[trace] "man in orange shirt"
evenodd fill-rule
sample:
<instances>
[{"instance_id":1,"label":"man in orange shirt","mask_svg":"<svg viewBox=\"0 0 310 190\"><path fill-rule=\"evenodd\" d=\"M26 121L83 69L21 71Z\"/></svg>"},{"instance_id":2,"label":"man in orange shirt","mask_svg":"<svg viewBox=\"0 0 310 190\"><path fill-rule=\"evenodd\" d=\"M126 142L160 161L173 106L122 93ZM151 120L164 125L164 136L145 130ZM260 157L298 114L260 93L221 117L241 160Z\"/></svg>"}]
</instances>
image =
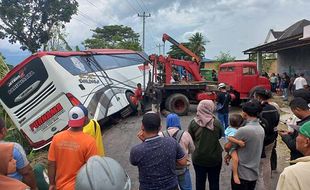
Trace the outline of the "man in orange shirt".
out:
<instances>
[{"instance_id":1,"label":"man in orange shirt","mask_svg":"<svg viewBox=\"0 0 310 190\"><path fill-rule=\"evenodd\" d=\"M139 117L142 113L142 98L143 100L142 93L143 91L142 90L141 83L138 83L137 86L136 90L135 88L134 97L135 97L137 102L137 107L138 115Z\"/></svg>"},{"instance_id":2,"label":"man in orange shirt","mask_svg":"<svg viewBox=\"0 0 310 190\"><path fill-rule=\"evenodd\" d=\"M78 105L73 107L69 112L69 119L68 126L71 127L67 130L59 133L54 136L49 150L48 157L48 173L50 184L49 190L74 190L75 182L76 177L79 170L87 161L90 157L94 155L98 155L98 152L95 139L91 136L83 133L83 128L88 122L88 112L86 108L82 105Z\"/></svg>"}]
</instances>

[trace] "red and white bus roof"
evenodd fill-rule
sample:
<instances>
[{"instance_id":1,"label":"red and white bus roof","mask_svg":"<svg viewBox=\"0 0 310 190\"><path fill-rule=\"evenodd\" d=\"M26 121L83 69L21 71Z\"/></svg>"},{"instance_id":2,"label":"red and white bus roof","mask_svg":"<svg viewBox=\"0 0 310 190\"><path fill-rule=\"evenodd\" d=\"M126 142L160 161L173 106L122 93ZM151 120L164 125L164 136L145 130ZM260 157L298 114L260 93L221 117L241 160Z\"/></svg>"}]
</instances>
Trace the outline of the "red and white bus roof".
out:
<instances>
[{"instance_id":1,"label":"red and white bus roof","mask_svg":"<svg viewBox=\"0 0 310 190\"><path fill-rule=\"evenodd\" d=\"M90 50L80 51L40 51L31 55L16 66L1 80L0 81L0 86L2 86L8 79L12 77L13 73L14 74L22 68L33 59L42 57L46 55L51 55L64 57L71 56L82 55L101 54L126 54L137 53L136 51L124 49L88 49Z\"/></svg>"}]
</instances>

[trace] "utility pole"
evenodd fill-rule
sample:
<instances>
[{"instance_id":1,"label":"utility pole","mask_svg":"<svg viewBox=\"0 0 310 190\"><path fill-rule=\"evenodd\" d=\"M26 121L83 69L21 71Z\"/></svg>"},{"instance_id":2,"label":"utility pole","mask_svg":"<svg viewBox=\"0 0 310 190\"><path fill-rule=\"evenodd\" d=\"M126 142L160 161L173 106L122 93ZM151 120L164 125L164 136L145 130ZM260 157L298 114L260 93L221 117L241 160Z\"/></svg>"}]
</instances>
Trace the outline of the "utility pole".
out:
<instances>
[{"instance_id":1,"label":"utility pole","mask_svg":"<svg viewBox=\"0 0 310 190\"><path fill-rule=\"evenodd\" d=\"M159 56L161 53L161 47L164 47L164 45L159 44L155 46L158 47L159 52Z\"/></svg>"},{"instance_id":2,"label":"utility pole","mask_svg":"<svg viewBox=\"0 0 310 190\"><path fill-rule=\"evenodd\" d=\"M144 51L145 47L145 18L149 17L152 15L150 14L146 15L144 11L142 15L140 14L138 14L138 17L142 17L143 21L143 41L142 48Z\"/></svg>"}]
</instances>

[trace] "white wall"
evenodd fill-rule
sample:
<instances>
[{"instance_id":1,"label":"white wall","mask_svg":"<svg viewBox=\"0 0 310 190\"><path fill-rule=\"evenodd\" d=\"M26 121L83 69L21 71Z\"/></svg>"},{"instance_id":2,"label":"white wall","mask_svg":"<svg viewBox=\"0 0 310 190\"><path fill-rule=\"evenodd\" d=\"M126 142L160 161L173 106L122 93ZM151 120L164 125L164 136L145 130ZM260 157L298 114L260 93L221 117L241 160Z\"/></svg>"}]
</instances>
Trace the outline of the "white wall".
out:
<instances>
[{"instance_id":1,"label":"white wall","mask_svg":"<svg viewBox=\"0 0 310 190\"><path fill-rule=\"evenodd\" d=\"M281 73L285 72L289 73L291 67L291 71L295 72L296 74L303 73L305 74L305 78L307 79L309 85L310 79L310 46L306 46L304 47L291 49L285 50L278 52L278 72Z\"/></svg>"}]
</instances>

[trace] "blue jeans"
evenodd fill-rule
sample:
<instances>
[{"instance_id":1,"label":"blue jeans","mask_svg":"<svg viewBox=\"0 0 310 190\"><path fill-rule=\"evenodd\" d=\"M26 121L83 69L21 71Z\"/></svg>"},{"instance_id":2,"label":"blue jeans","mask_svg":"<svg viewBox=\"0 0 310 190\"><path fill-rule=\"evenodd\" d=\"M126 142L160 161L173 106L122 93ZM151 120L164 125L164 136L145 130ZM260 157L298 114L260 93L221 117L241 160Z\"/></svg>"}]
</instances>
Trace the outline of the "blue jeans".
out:
<instances>
[{"instance_id":1,"label":"blue jeans","mask_svg":"<svg viewBox=\"0 0 310 190\"><path fill-rule=\"evenodd\" d=\"M224 130L229 126L228 121L228 115L230 114L226 113L218 113L218 118L220 121L222 125Z\"/></svg>"},{"instance_id":2,"label":"blue jeans","mask_svg":"<svg viewBox=\"0 0 310 190\"><path fill-rule=\"evenodd\" d=\"M181 190L192 190L191 176L190 175L189 169L186 169L185 173L182 175L178 176L178 180L179 184Z\"/></svg>"},{"instance_id":3,"label":"blue jeans","mask_svg":"<svg viewBox=\"0 0 310 190\"><path fill-rule=\"evenodd\" d=\"M283 92L284 100L288 100L288 88L283 88Z\"/></svg>"}]
</instances>

